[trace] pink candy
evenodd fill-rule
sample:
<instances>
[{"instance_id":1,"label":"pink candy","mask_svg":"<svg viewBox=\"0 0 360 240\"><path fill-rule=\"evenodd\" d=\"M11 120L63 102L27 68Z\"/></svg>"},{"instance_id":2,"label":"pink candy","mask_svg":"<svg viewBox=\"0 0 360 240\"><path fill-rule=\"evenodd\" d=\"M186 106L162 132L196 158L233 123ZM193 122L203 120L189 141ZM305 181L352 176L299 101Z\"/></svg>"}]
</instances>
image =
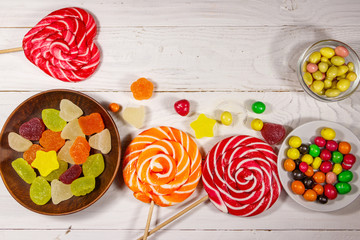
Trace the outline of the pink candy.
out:
<instances>
[{"instance_id":1,"label":"pink candy","mask_svg":"<svg viewBox=\"0 0 360 240\"><path fill-rule=\"evenodd\" d=\"M306 67L307 71L311 73L313 73L317 71L318 69L318 68L317 64L312 63L308 63Z\"/></svg>"},{"instance_id":2,"label":"pink candy","mask_svg":"<svg viewBox=\"0 0 360 240\"><path fill-rule=\"evenodd\" d=\"M336 55L344 58L348 56L349 55L349 51L343 46L337 46L335 49L335 53Z\"/></svg>"}]
</instances>

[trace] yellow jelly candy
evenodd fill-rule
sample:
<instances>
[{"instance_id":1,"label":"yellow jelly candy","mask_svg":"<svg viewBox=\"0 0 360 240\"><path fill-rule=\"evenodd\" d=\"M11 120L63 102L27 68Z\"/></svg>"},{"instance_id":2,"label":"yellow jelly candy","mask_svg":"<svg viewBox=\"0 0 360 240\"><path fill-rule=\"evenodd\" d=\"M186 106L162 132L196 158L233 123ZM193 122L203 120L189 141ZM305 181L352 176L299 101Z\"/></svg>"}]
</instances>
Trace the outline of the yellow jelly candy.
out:
<instances>
[{"instance_id":1,"label":"yellow jelly candy","mask_svg":"<svg viewBox=\"0 0 360 240\"><path fill-rule=\"evenodd\" d=\"M344 64L345 63L345 59L343 57L337 56L335 56L330 59L330 60L332 64L336 66L340 66Z\"/></svg>"},{"instance_id":2,"label":"yellow jelly candy","mask_svg":"<svg viewBox=\"0 0 360 240\"><path fill-rule=\"evenodd\" d=\"M263 127L263 121L257 118L253 120L252 120L251 124L251 128L254 130L258 131L262 131L261 130Z\"/></svg>"},{"instance_id":3,"label":"yellow jelly candy","mask_svg":"<svg viewBox=\"0 0 360 240\"><path fill-rule=\"evenodd\" d=\"M336 97L340 95L341 91L337 89L328 89L325 91L325 95L328 97Z\"/></svg>"},{"instance_id":4,"label":"yellow jelly candy","mask_svg":"<svg viewBox=\"0 0 360 240\"><path fill-rule=\"evenodd\" d=\"M233 121L232 116L232 114L230 112L226 111L224 111L221 115L221 123L227 126L231 125L232 121Z\"/></svg>"},{"instance_id":5,"label":"yellow jelly candy","mask_svg":"<svg viewBox=\"0 0 360 240\"><path fill-rule=\"evenodd\" d=\"M206 115L204 114L200 114L197 119L190 124L191 128L195 131L195 137L198 139L205 137L213 137L214 135L213 129L216 123L216 120L206 117Z\"/></svg>"},{"instance_id":6,"label":"yellow jelly candy","mask_svg":"<svg viewBox=\"0 0 360 240\"><path fill-rule=\"evenodd\" d=\"M303 77L305 84L309 86L311 85L313 81L313 77L312 77L311 73L307 72L305 73L304 73Z\"/></svg>"},{"instance_id":7,"label":"yellow jelly candy","mask_svg":"<svg viewBox=\"0 0 360 240\"><path fill-rule=\"evenodd\" d=\"M57 159L57 155L55 151L51 150L53 151L45 152L40 150L36 152L36 157L34 161L32 162L31 166L38 169L41 176L45 177L51 173L53 171L59 168L59 163Z\"/></svg>"},{"instance_id":8,"label":"yellow jelly candy","mask_svg":"<svg viewBox=\"0 0 360 240\"><path fill-rule=\"evenodd\" d=\"M321 57L321 53L319 52L313 52L309 57L309 62L312 63L316 64L320 61Z\"/></svg>"},{"instance_id":9,"label":"yellow jelly candy","mask_svg":"<svg viewBox=\"0 0 360 240\"><path fill-rule=\"evenodd\" d=\"M125 108L122 112L122 116L125 121L136 128L138 128L138 129L143 127L145 118L145 107L143 106L139 106L141 107L129 107Z\"/></svg>"}]
</instances>

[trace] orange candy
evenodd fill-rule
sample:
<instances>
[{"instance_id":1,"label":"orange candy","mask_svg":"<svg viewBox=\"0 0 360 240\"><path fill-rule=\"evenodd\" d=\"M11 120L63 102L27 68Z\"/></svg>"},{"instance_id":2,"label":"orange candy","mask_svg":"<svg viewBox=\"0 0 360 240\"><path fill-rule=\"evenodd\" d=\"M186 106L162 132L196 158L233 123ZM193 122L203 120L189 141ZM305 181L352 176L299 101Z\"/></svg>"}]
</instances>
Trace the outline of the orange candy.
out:
<instances>
[{"instance_id":1,"label":"orange candy","mask_svg":"<svg viewBox=\"0 0 360 240\"><path fill-rule=\"evenodd\" d=\"M325 181L325 174L323 172L319 171L317 172L313 175L314 182L315 181L317 183L324 183Z\"/></svg>"},{"instance_id":2,"label":"orange candy","mask_svg":"<svg viewBox=\"0 0 360 240\"><path fill-rule=\"evenodd\" d=\"M308 168L305 173L306 176L310 177L314 175L314 172L312 167L310 166L308 166Z\"/></svg>"},{"instance_id":3,"label":"orange candy","mask_svg":"<svg viewBox=\"0 0 360 240\"><path fill-rule=\"evenodd\" d=\"M317 194L314 190L310 189L306 190L306 191L303 196L305 200L310 201L315 201L317 198Z\"/></svg>"},{"instance_id":4,"label":"orange candy","mask_svg":"<svg viewBox=\"0 0 360 240\"><path fill-rule=\"evenodd\" d=\"M103 120L100 114L98 113L92 113L92 114L78 118L78 122L80 126L80 127L85 135L91 135L95 133L99 133L100 132L105 128Z\"/></svg>"},{"instance_id":5,"label":"orange candy","mask_svg":"<svg viewBox=\"0 0 360 240\"><path fill-rule=\"evenodd\" d=\"M44 151L49 151L53 150L57 152L65 143L65 139L61 138L61 132L54 132L48 129L43 132L41 137L39 141L40 145L46 150Z\"/></svg>"},{"instance_id":6,"label":"orange candy","mask_svg":"<svg viewBox=\"0 0 360 240\"><path fill-rule=\"evenodd\" d=\"M70 149L70 154L76 164L80 164L84 163L89 155L91 149L89 144L85 138L80 136L76 138L73 144Z\"/></svg>"},{"instance_id":7,"label":"orange candy","mask_svg":"<svg viewBox=\"0 0 360 240\"><path fill-rule=\"evenodd\" d=\"M131 90L135 99L138 100L143 100L148 99L152 96L153 90L153 83L148 80L145 78L141 78L131 84Z\"/></svg>"},{"instance_id":8,"label":"orange candy","mask_svg":"<svg viewBox=\"0 0 360 240\"><path fill-rule=\"evenodd\" d=\"M318 184L316 184L313 188L313 189L316 193L318 195L322 195L324 191L324 189L322 185Z\"/></svg>"},{"instance_id":9,"label":"orange candy","mask_svg":"<svg viewBox=\"0 0 360 240\"><path fill-rule=\"evenodd\" d=\"M284 168L286 171L291 172L295 169L296 165L294 161L295 160L290 159L286 159L284 162Z\"/></svg>"},{"instance_id":10,"label":"orange candy","mask_svg":"<svg viewBox=\"0 0 360 240\"><path fill-rule=\"evenodd\" d=\"M120 110L120 106L116 103L112 103L108 105L110 106L109 107L110 111L114 112L118 112Z\"/></svg>"},{"instance_id":11,"label":"orange candy","mask_svg":"<svg viewBox=\"0 0 360 240\"><path fill-rule=\"evenodd\" d=\"M343 154L349 154L351 150L351 145L347 142L340 142L338 146L338 151Z\"/></svg>"},{"instance_id":12,"label":"orange candy","mask_svg":"<svg viewBox=\"0 0 360 240\"><path fill-rule=\"evenodd\" d=\"M23 153L23 158L30 164L35 160L36 156L36 152L40 150L44 151L44 148L37 144L33 144L28 150Z\"/></svg>"},{"instance_id":13,"label":"orange candy","mask_svg":"<svg viewBox=\"0 0 360 240\"><path fill-rule=\"evenodd\" d=\"M305 188L304 184L300 181L296 180L297 181L293 181L291 185L291 187L292 191L296 194L301 195L305 192Z\"/></svg>"}]
</instances>

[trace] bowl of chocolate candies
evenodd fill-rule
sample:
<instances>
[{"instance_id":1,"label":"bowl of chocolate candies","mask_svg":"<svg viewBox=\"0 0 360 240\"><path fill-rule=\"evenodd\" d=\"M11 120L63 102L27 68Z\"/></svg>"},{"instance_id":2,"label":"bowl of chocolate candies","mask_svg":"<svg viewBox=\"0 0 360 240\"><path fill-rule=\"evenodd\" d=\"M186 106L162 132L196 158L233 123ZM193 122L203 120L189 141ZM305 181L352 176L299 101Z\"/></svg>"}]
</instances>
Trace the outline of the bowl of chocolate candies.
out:
<instances>
[{"instance_id":1,"label":"bowl of chocolate candies","mask_svg":"<svg viewBox=\"0 0 360 240\"><path fill-rule=\"evenodd\" d=\"M322 40L308 47L300 57L298 63L297 73L298 79L305 92L315 99L326 102L333 102L342 100L348 97L355 92L359 84L360 62L358 55L356 53L351 47L344 43L336 40Z\"/></svg>"}]
</instances>

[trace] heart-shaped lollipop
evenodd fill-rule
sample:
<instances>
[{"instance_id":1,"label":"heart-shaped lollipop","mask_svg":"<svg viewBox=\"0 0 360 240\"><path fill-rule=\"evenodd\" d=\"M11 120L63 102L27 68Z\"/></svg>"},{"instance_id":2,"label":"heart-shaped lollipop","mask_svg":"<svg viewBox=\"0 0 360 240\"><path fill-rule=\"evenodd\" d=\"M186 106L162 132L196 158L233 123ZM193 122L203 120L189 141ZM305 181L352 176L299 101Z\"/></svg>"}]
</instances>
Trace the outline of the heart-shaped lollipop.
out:
<instances>
[{"instance_id":1,"label":"heart-shaped lollipop","mask_svg":"<svg viewBox=\"0 0 360 240\"><path fill-rule=\"evenodd\" d=\"M96 69L100 61L100 53L98 48L93 41L96 35L97 27L93 17L86 11L80 8L65 8L52 12L44 18L26 34L23 40L23 49L26 56L30 61L46 73L51 76L60 80L68 82L76 82L81 81L89 77Z\"/></svg>"}]
</instances>

